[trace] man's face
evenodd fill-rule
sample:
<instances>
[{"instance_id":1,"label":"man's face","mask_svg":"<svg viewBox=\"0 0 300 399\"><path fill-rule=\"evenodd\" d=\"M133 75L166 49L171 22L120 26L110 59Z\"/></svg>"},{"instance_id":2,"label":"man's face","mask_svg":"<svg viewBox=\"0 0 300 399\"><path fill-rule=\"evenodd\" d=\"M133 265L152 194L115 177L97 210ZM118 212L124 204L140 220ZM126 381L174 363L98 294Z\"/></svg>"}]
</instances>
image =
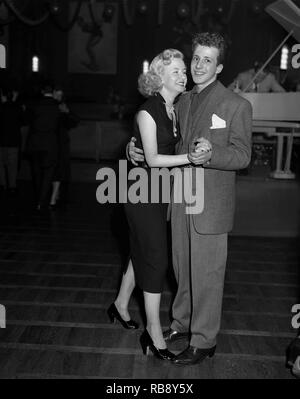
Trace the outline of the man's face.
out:
<instances>
[{"instance_id":1,"label":"man's face","mask_svg":"<svg viewBox=\"0 0 300 399\"><path fill-rule=\"evenodd\" d=\"M219 50L215 47L210 47L198 45L195 49L191 63L191 72L194 83L201 89L203 89L211 83L216 80L217 76L223 69L223 65L218 63Z\"/></svg>"}]
</instances>

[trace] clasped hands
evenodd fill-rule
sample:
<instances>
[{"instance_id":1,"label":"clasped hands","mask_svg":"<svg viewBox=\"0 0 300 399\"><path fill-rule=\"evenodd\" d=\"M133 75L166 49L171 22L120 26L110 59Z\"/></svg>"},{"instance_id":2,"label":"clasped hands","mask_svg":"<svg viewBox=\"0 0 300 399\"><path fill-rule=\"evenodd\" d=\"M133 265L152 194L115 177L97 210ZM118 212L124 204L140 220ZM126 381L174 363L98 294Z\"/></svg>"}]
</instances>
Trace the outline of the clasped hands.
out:
<instances>
[{"instance_id":1,"label":"clasped hands","mask_svg":"<svg viewBox=\"0 0 300 399\"><path fill-rule=\"evenodd\" d=\"M210 142L206 139L202 137L195 140L192 146L190 146L188 155L188 159L191 163L192 164L196 166L203 165L210 161L212 154L212 146Z\"/></svg>"},{"instance_id":2,"label":"clasped hands","mask_svg":"<svg viewBox=\"0 0 300 399\"><path fill-rule=\"evenodd\" d=\"M212 146L210 142L205 138L201 137L194 141L193 149L188 153L188 159L192 164L197 166L202 165L206 163L211 159L212 153ZM138 163L145 161L144 154L143 150L138 148L135 146L136 138L132 137L127 147L127 154L129 159L133 165L138 166Z\"/></svg>"}]
</instances>

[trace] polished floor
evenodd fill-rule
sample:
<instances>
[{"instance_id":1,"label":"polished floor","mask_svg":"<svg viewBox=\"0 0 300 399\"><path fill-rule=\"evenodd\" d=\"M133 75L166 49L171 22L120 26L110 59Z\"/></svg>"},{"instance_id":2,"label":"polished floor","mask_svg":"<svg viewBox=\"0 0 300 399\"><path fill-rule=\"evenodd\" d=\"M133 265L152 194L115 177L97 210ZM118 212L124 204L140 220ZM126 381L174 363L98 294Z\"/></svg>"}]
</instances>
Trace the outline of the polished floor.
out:
<instances>
[{"instance_id":1,"label":"polished floor","mask_svg":"<svg viewBox=\"0 0 300 399\"><path fill-rule=\"evenodd\" d=\"M130 303L131 316L142 324L137 331L126 331L118 324L111 325L105 311L115 297L121 274L121 264L126 257L128 248L126 226L122 209L118 206L98 205L95 198L97 184L89 182L74 182L70 189L70 199L67 207L40 214L35 212L32 205L32 194L29 182L21 181L17 197L4 196L1 201L0 218L0 303L6 307L6 328L0 328L0 378L108 378L211 379L254 378L265 379L294 378L285 364L285 350L296 334L291 324L293 304L300 303L300 290L298 241L297 237L245 236L235 234L230 236L228 265L226 276L222 322L216 354L213 359L206 360L200 365L182 367L143 355L139 343L144 317L142 311L140 291L136 291ZM170 307L175 287L171 269L162 301L162 324L167 327L170 320ZM170 347L176 352L187 346L184 341Z\"/></svg>"}]
</instances>

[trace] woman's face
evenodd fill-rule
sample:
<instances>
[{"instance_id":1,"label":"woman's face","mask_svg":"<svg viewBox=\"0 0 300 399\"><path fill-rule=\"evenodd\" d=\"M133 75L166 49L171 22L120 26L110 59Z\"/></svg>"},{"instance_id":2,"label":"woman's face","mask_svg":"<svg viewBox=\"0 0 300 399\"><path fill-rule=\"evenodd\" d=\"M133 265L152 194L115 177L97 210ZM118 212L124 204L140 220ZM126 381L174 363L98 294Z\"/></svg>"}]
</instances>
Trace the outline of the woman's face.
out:
<instances>
[{"instance_id":1,"label":"woman's face","mask_svg":"<svg viewBox=\"0 0 300 399\"><path fill-rule=\"evenodd\" d=\"M185 91L186 83L187 83L186 68L184 61L181 59L174 58L170 65L165 65L161 74L162 84L163 82L163 88L173 94L177 95Z\"/></svg>"}]
</instances>

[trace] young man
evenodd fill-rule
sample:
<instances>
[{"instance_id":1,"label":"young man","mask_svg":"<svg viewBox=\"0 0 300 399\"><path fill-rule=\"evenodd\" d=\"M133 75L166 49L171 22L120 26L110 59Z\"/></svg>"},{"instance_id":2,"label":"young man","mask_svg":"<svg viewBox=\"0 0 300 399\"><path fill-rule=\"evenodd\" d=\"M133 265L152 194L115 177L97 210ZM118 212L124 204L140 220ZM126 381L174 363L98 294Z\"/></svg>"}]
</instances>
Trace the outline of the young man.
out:
<instances>
[{"instance_id":1,"label":"young man","mask_svg":"<svg viewBox=\"0 0 300 399\"><path fill-rule=\"evenodd\" d=\"M58 152L57 143L57 132L60 113L58 104L53 97L53 87L52 82L46 81L43 86L41 94L42 94L28 110L28 115L30 126L27 144L27 149L30 159L33 182L35 189L37 205L36 209L39 211L48 209L49 203L49 196L51 188L53 175L57 161Z\"/></svg>"},{"instance_id":2,"label":"young man","mask_svg":"<svg viewBox=\"0 0 300 399\"><path fill-rule=\"evenodd\" d=\"M204 208L201 214L186 214L186 204L171 203L170 208L171 214L173 265L178 288L172 309L173 321L170 327L164 334L165 340L171 342L186 336L190 338L189 346L174 358L174 363L187 365L201 362L208 356L213 356L216 346L216 338L220 328L225 269L226 265L228 232L232 229L235 204L235 171L248 166L251 156L252 110L249 102L224 87L216 78L222 72L225 53L225 41L219 34L201 33L193 39L193 57L191 63L191 73L195 86L191 91L182 95L177 105L177 112L182 138L177 147L177 154L190 152L189 159L195 167L202 167L204 171ZM189 151L191 144L197 140L210 151ZM141 154L135 156L134 144L131 144L129 154L134 161L141 160Z\"/></svg>"}]
</instances>

